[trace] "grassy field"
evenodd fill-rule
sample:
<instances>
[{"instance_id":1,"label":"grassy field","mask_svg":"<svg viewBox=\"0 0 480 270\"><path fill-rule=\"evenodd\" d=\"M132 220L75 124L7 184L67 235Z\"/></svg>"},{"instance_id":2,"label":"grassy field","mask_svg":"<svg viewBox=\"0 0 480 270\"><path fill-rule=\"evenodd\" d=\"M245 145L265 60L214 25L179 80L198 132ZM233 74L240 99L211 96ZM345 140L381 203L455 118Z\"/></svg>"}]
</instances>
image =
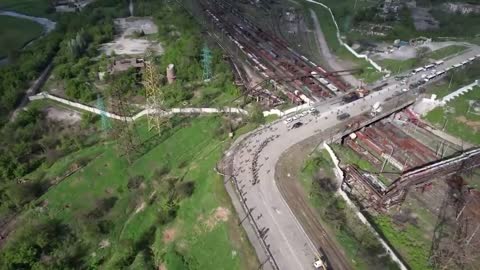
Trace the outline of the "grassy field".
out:
<instances>
[{"instance_id":1,"label":"grassy field","mask_svg":"<svg viewBox=\"0 0 480 270\"><path fill-rule=\"evenodd\" d=\"M417 59L414 58L405 60L385 59L378 62L383 67L389 70L394 74L398 74L408 70L410 70L416 67L418 62Z\"/></svg>"},{"instance_id":2,"label":"grassy field","mask_svg":"<svg viewBox=\"0 0 480 270\"><path fill-rule=\"evenodd\" d=\"M394 74L401 73L405 71L410 70L422 65L422 62L415 58L410 58L412 59L402 60L388 59L380 60L379 63L381 66L389 70ZM431 52L426 55L425 59L439 60L459 53L464 51L468 48L466 46L456 45L451 45Z\"/></svg>"},{"instance_id":3,"label":"grassy field","mask_svg":"<svg viewBox=\"0 0 480 270\"><path fill-rule=\"evenodd\" d=\"M426 231L432 226L431 220L424 219L423 209L419 208L412 208L417 218L418 225L407 224L397 225L392 221L392 216L384 214L371 216L371 219L377 228L384 236L394 249L398 251L412 269L430 269L428 266L429 234L425 235ZM331 145L334 150L339 157L342 163L356 164L360 168L369 171L378 171L368 162L362 159L355 153L351 150L345 147L338 145ZM348 237L348 234L342 234L339 241L344 242L347 247L349 242L351 246L355 247L355 241ZM407 205L418 204L417 199L411 199ZM378 178L386 184L390 181L383 177ZM395 170L392 166L385 170Z\"/></svg>"},{"instance_id":4,"label":"grassy field","mask_svg":"<svg viewBox=\"0 0 480 270\"><path fill-rule=\"evenodd\" d=\"M329 12L324 8L318 5L305 2L305 7L313 9L316 13L321 26L322 31L324 35L330 50L337 56L342 59L352 62L358 68L362 69L361 73L354 75L368 83L373 82L381 78L382 74L378 72L365 60L354 57L346 48L341 45L337 38L336 32L336 28L334 23ZM339 25L341 32L343 26Z\"/></svg>"},{"instance_id":5,"label":"grassy field","mask_svg":"<svg viewBox=\"0 0 480 270\"><path fill-rule=\"evenodd\" d=\"M35 16L46 16L49 5L50 0L0 0L0 10L7 10L14 11L28 15Z\"/></svg>"},{"instance_id":6,"label":"grassy field","mask_svg":"<svg viewBox=\"0 0 480 270\"><path fill-rule=\"evenodd\" d=\"M310 202L314 208L318 210L322 218L323 224L327 225L330 232L335 235L336 239L346 253L355 269L365 270L376 269L397 269L396 265L383 257L383 251L378 242L368 230L366 226L361 223L351 209L346 206L343 200L338 198L333 193L320 189L314 182L316 177L320 177L323 182L325 178L334 179L333 164L327 150L322 150L313 157L307 160L302 170L300 181L303 187L310 195ZM330 219L332 211L338 213L339 220Z\"/></svg>"},{"instance_id":7,"label":"grassy field","mask_svg":"<svg viewBox=\"0 0 480 270\"><path fill-rule=\"evenodd\" d=\"M152 141L147 139L155 134L147 131L146 123L142 122L137 126L140 136L149 149L129 165L124 158L119 156L114 143L106 143L82 150L58 161L48 171L48 177L54 177L56 173L61 173L80 157L95 158L87 166L49 190L40 200L49 203L44 214L59 219L73 226L83 240L96 255L89 258L90 264L100 266L105 269L115 269L120 262L134 269L150 269L145 266L145 261L153 261L156 269L162 265L169 269L256 269L258 265L257 259L243 231L237 224L238 219L224 188L222 179L213 169L223 150L226 146L226 142L213 134L220 123L218 118L207 117L190 120L183 120L170 131ZM162 222L160 213L165 205L165 197L160 195L163 182L174 178L179 180L176 186L186 182L193 186L193 193L177 201L176 218L169 222ZM108 232L98 236L85 229L85 219L98 209L99 200L113 200L113 206L100 219L110 224ZM129 186L133 177L139 177L143 180L138 188L132 190ZM102 243L108 247L99 248ZM158 174L165 174L162 179ZM30 216L38 214L30 212Z\"/></svg>"},{"instance_id":8,"label":"grassy field","mask_svg":"<svg viewBox=\"0 0 480 270\"><path fill-rule=\"evenodd\" d=\"M480 144L480 114L475 114L473 110L469 111L470 103L471 101L480 100L480 87L476 87L471 91L458 97L450 102L445 106L436 108L427 114L424 118L440 129L444 128L446 132L464 140L476 144Z\"/></svg>"},{"instance_id":9,"label":"grassy field","mask_svg":"<svg viewBox=\"0 0 480 270\"><path fill-rule=\"evenodd\" d=\"M390 217L385 215L380 215L372 218L375 224L392 245L394 247L399 250L402 256L407 262L410 268L414 270L422 270L431 269L428 264L429 252L430 247L429 242L424 241L425 237L423 230L417 226L409 224L401 227L395 225Z\"/></svg>"},{"instance_id":10,"label":"grassy field","mask_svg":"<svg viewBox=\"0 0 480 270\"><path fill-rule=\"evenodd\" d=\"M457 54L466 50L467 48L466 46L458 45L449 45L451 46L444 47L440 49L433 51L432 52L428 54L428 57L432 59L439 60L447 57L453 55Z\"/></svg>"},{"instance_id":11,"label":"grassy field","mask_svg":"<svg viewBox=\"0 0 480 270\"><path fill-rule=\"evenodd\" d=\"M30 41L36 38L42 34L43 28L40 24L27 20L12 17L8 16L0 16L0 58L7 56L9 52L20 49Z\"/></svg>"}]
</instances>

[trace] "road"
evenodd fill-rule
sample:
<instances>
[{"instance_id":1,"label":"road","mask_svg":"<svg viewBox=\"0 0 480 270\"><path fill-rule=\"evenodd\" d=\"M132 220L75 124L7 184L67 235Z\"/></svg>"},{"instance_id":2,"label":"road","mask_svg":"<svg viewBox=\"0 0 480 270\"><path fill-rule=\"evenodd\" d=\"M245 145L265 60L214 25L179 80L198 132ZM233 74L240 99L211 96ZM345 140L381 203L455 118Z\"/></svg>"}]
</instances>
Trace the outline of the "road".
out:
<instances>
[{"instance_id":1,"label":"road","mask_svg":"<svg viewBox=\"0 0 480 270\"><path fill-rule=\"evenodd\" d=\"M248 207L253 210L251 214L260 230L266 232L264 238L279 269L312 269L312 264L318 254L317 250L321 246L327 254L329 262L334 269L352 269L351 265L335 242L323 229L316 219L315 214L310 213L305 207L301 201L286 201L277 185L275 168L282 154L291 147L314 136L319 137L319 142L342 130L342 122L337 120L336 115L345 112L353 117L369 111L374 103L381 102L386 109L396 107L401 100L414 99L418 93L414 90L405 92L400 90L406 86L390 77L385 82L390 84L379 91L372 93L366 97L351 103L342 105L336 98L326 102L315 104L321 115L317 116L307 115L293 122L301 121L304 125L296 129L290 129L291 124L287 125L281 120L255 131L244 139L237 148L233 148L225 154L231 158L233 174ZM438 70L462 61L479 53L478 47L467 52L463 55L452 58L436 69ZM253 242L258 242L257 234L248 233L249 239ZM416 74L409 77L410 82L422 79L420 74ZM234 194L230 193L234 200L239 199ZM295 214L290 208L295 208Z\"/></svg>"},{"instance_id":2,"label":"road","mask_svg":"<svg viewBox=\"0 0 480 270\"><path fill-rule=\"evenodd\" d=\"M280 193L275 180L275 167L281 155L290 147L306 139L341 123L335 116L340 112L347 112L353 116L369 111L372 105L400 93L399 89L393 89L389 88L372 94L368 97L346 105L337 104L330 107L323 106L318 108L321 113L317 116L308 115L299 120L306 124L295 130L289 130L289 126L282 121L277 121L266 127L258 130L242 142L239 151L227 152L227 156L233 156L233 173L246 199L249 208L254 208L252 214L260 228L268 229L266 241L270 246L273 257L281 269L310 269L317 254L317 249L321 243L313 242L312 237L316 230L305 231ZM328 252L330 262L335 269L351 269L350 263L345 258L339 248L335 246L327 246L326 250L335 250L335 252ZM407 96L409 92L402 95Z\"/></svg>"},{"instance_id":3,"label":"road","mask_svg":"<svg viewBox=\"0 0 480 270\"><path fill-rule=\"evenodd\" d=\"M469 49L461 54L450 58L444 61L444 63L435 67L436 71L444 70L448 67L452 67L455 64L460 63L470 58L480 54L480 46L475 45L471 44ZM408 84L413 83L417 81L422 80L422 75L425 75L431 73L431 71L425 71L412 75L410 70L397 75L395 76L407 76L406 80L407 85L403 86L402 88L407 86ZM394 79L396 78L392 76L384 80L375 82L377 83L372 84L372 88L386 83L389 85L397 85L400 83ZM477 57L476 61L480 61Z\"/></svg>"},{"instance_id":4,"label":"road","mask_svg":"<svg viewBox=\"0 0 480 270\"><path fill-rule=\"evenodd\" d=\"M338 62L337 57L331 53L324 35L321 28L316 12L310 8L311 17L314 23L315 28L315 32L316 38L318 45L321 49L322 58L326 60L331 70L344 70L348 68L346 68ZM342 75L342 78L352 86L359 86L363 83L352 75Z\"/></svg>"}]
</instances>

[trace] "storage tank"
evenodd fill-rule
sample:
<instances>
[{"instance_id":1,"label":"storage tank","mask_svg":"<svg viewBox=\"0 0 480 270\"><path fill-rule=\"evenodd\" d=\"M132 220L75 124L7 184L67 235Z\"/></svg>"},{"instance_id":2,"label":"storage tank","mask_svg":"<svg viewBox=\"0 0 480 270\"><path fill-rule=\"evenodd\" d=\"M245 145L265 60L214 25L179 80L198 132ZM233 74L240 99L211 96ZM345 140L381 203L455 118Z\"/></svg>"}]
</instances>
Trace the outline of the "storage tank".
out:
<instances>
[{"instance_id":1,"label":"storage tank","mask_svg":"<svg viewBox=\"0 0 480 270\"><path fill-rule=\"evenodd\" d=\"M168 84L172 84L176 79L175 69L174 64L169 64L167 67L166 71Z\"/></svg>"}]
</instances>

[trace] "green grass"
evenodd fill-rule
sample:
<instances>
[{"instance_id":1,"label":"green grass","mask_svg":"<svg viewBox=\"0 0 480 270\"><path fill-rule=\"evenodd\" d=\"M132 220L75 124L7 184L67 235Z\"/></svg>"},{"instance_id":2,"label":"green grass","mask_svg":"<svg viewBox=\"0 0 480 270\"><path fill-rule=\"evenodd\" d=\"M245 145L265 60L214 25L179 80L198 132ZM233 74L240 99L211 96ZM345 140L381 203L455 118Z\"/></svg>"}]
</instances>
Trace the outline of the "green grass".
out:
<instances>
[{"instance_id":1,"label":"green grass","mask_svg":"<svg viewBox=\"0 0 480 270\"><path fill-rule=\"evenodd\" d=\"M24 14L34 16L46 16L49 5L50 0L0 0L0 10L4 10L15 11Z\"/></svg>"},{"instance_id":2,"label":"green grass","mask_svg":"<svg viewBox=\"0 0 480 270\"><path fill-rule=\"evenodd\" d=\"M410 224L407 225L401 228L397 228L388 216L380 215L373 218L373 220L376 225L388 240L401 254L405 259L412 270L418 270L431 269L428 264L430 245L431 244L421 239L424 239L421 229Z\"/></svg>"},{"instance_id":3,"label":"green grass","mask_svg":"<svg viewBox=\"0 0 480 270\"><path fill-rule=\"evenodd\" d=\"M366 61L362 59L357 58L350 53L346 48L341 45L337 38L336 29L335 25L333 21L329 12L324 8L316 4L312 4L304 1L304 5L306 8L306 16L310 17L310 13L308 9L313 9L316 13L323 33L327 42L328 46L332 53L343 59L353 62L356 66L358 68L362 69L362 72L354 75L362 80L366 83L370 83L376 81L382 77L382 73L378 72ZM339 6L330 1L319 1L329 5L334 5L334 7ZM348 20L348 18L341 17L339 24L340 30L342 34L342 20L344 19ZM307 22L312 23L311 20L307 20ZM330 7L334 10L335 14L335 8Z\"/></svg>"},{"instance_id":4,"label":"green grass","mask_svg":"<svg viewBox=\"0 0 480 270\"><path fill-rule=\"evenodd\" d=\"M15 50L21 49L25 45L32 40L38 37L42 34L43 28L41 25L35 22L23 19L21 19L9 16L0 16L0 58L6 57L9 53Z\"/></svg>"},{"instance_id":5,"label":"green grass","mask_svg":"<svg viewBox=\"0 0 480 270\"><path fill-rule=\"evenodd\" d=\"M383 67L389 70L394 74L398 74L408 70L410 70L414 68L418 65L418 63L417 59L413 58L411 59L404 60L386 59L379 61L379 64Z\"/></svg>"},{"instance_id":6,"label":"green grass","mask_svg":"<svg viewBox=\"0 0 480 270\"><path fill-rule=\"evenodd\" d=\"M258 267L256 258L243 231L238 227L236 214L224 189L222 178L216 174L213 169L227 143L214 136L213 132L220 122L218 118L206 117L183 122L164 135L156 145L129 165L124 158L119 157L115 145L111 143L98 145L81 151L59 161L52 166L53 172L60 172L79 156L90 154L100 155L87 166L48 191L41 199L48 201L48 215L69 223L82 233L81 237L98 255L89 259L95 261L105 257L104 268L111 268L115 263L128 257L128 243L136 243L147 236L148 248L152 250L156 267L164 263L168 269L185 269L185 262L199 269L250 269ZM158 224L159 199L151 199L158 183L153 179L154 171L163 166L168 166L170 176L179 177L185 181L193 181L195 185L194 193L189 197L179 202L179 208L175 220L163 226ZM101 239L93 237L81 229L84 216L93 209L99 199L113 196L118 198L114 206L105 217L114 222L110 232ZM135 191L129 191L126 186L130 176L143 175L145 179L145 187ZM218 207L227 208L228 221L216 220L213 215ZM146 124L143 120L138 126L139 133L144 140L154 134L147 131ZM166 228L175 229L175 238L170 242L164 242L163 235ZM147 255L142 251L135 255L134 265L141 265ZM107 249L95 248L102 239L108 239L112 245ZM146 203L144 209L135 213L142 202Z\"/></svg>"},{"instance_id":7,"label":"green grass","mask_svg":"<svg viewBox=\"0 0 480 270\"><path fill-rule=\"evenodd\" d=\"M415 58L403 60L388 59L380 60L379 63L381 66L389 70L394 74L398 74L408 70L410 70L422 65L422 62ZM467 47L459 45L451 45L446 47L433 51L427 54L426 58L437 60L442 59L447 57L461 52L467 49Z\"/></svg>"},{"instance_id":8,"label":"green grass","mask_svg":"<svg viewBox=\"0 0 480 270\"><path fill-rule=\"evenodd\" d=\"M347 256L351 261L354 269L368 270L374 268L373 265L375 265L376 269L380 269L376 262L371 258L367 258L363 252L366 248L358 237L358 232L363 231L364 236L373 237L365 226L359 221L354 213L347 207L343 210L346 214L346 222L342 227L327 218L325 214L328 208L328 205L334 201L335 196L324 191L317 191L317 193L311 193L314 189L312 184L314 175L320 174L322 178L327 178L334 179L335 177L333 170L333 162L325 149L319 152L316 152L314 156L306 161L301 173L300 182L303 188L310 194L317 194L309 196L311 205L321 214L323 223L327 226L329 232L333 234L340 245L341 245ZM389 265L386 260L382 260L382 266L386 269L396 269L396 266Z\"/></svg>"},{"instance_id":9,"label":"green grass","mask_svg":"<svg viewBox=\"0 0 480 270\"><path fill-rule=\"evenodd\" d=\"M480 144L480 115L471 112L467 113L469 106L469 101L474 100L480 100L480 87L475 87L473 90L460 96L448 103L443 107L436 108L428 113L424 118L433 124L438 128L443 128L448 133L469 142L476 144ZM470 125L469 125L464 121L460 121L460 118L469 121Z\"/></svg>"},{"instance_id":10,"label":"green grass","mask_svg":"<svg viewBox=\"0 0 480 270\"><path fill-rule=\"evenodd\" d=\"M451 46L444 47L440 49L433 51L427 55L429 56L427 57L437 60L442 59L447 57L453 55L457 54L466 50L467 48L466 46L458 45L449 45Z\"/></svg>"}]
</instances>

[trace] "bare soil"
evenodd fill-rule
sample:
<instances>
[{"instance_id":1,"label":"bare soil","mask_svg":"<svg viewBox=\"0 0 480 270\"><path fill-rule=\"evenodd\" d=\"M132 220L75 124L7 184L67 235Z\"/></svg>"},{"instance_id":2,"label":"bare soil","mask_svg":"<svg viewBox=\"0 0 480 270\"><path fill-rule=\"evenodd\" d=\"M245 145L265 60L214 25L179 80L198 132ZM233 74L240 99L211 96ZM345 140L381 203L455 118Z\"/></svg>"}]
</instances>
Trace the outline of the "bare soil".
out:
<instances>
[{"instance_id":1,"label":"bare soil","mask_svg":"<svg viewBox=\"0 0 480 270\"><path fill-rule=\"evenodd\" d=\"M169 243L175 240L177 235L177 230L174 228L168 228L170 229L166 229L163 233L163 242L165 243Z\"/></svg>"},{"instance_id":2,"label":"bare soil","mask_svg":"<svg viewBox=\"0 0 480 270\"><path fill-rule=\"evenodd\" d=\"M150 49L158 54L162 54L164 50L160 43L149 40L147 38L141 37L136 38L132 36L137 32L138 33L142 32L146 35L149 35L157 33L158 29L151 18L121 18L115 20L115 25L119 34L113 42L106 43L101 46L100 50L110 56L113 52L118 55L142 55L149 49Z\"/></svg>"}]
</instances>

